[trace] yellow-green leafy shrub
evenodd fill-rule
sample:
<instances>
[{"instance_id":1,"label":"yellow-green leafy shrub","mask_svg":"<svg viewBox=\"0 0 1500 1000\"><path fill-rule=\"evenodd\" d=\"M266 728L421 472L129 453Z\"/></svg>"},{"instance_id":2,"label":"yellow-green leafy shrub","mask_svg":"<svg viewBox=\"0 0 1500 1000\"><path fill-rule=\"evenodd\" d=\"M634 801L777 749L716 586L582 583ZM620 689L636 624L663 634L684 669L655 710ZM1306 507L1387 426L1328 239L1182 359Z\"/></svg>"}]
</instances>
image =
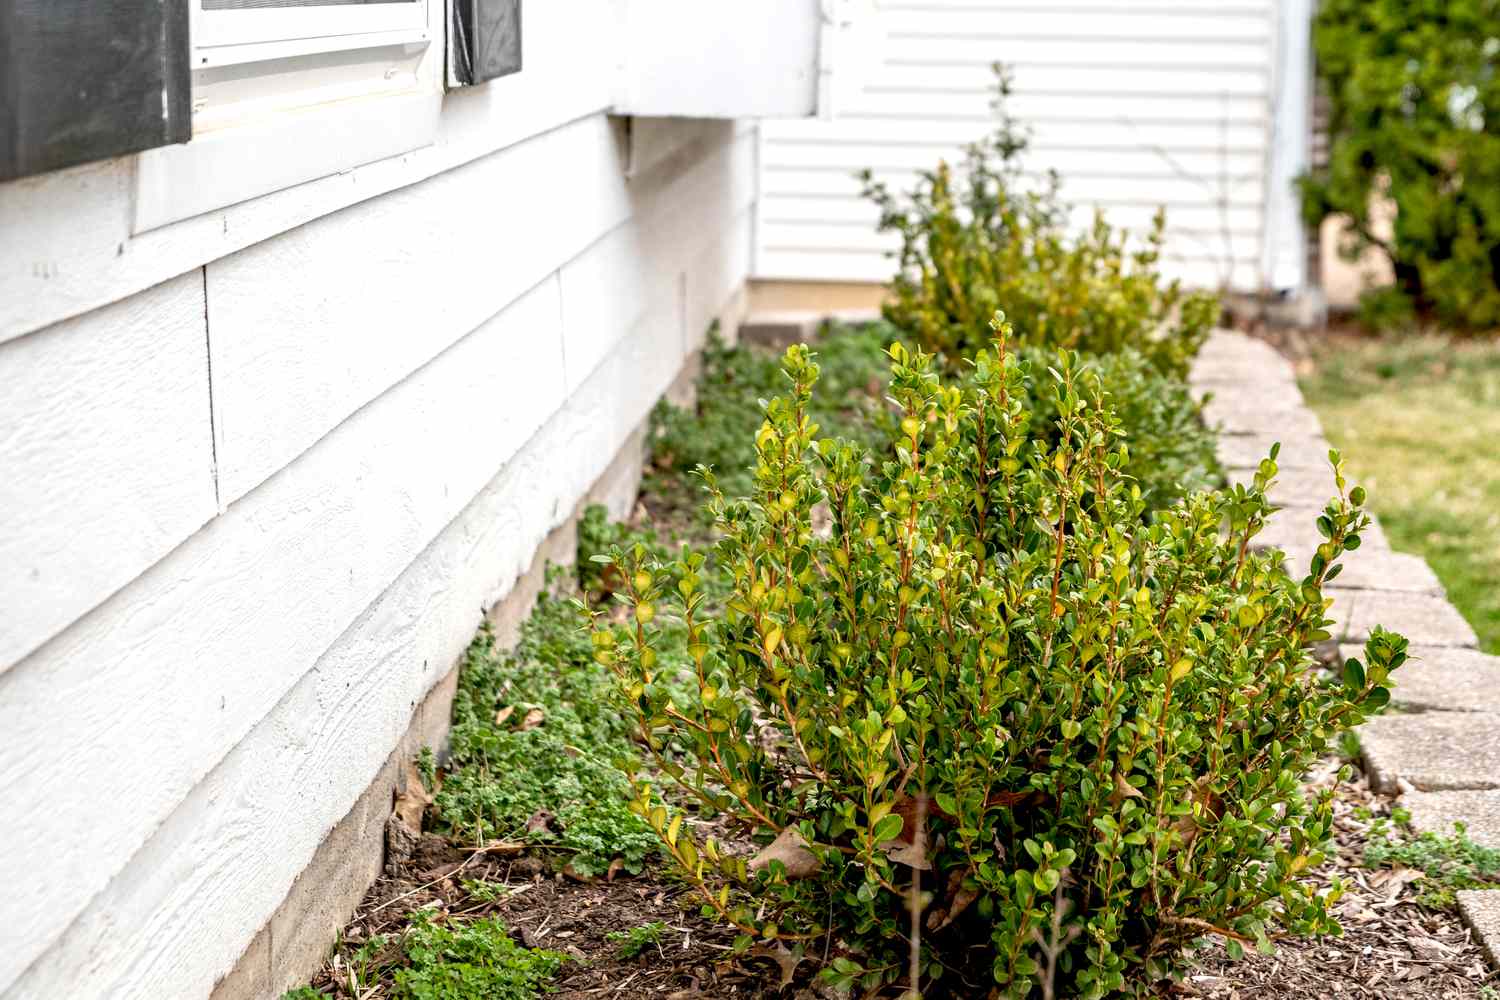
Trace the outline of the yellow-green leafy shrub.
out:
<instances>
[{"instance_id":1,"label":"yellow-green leafy shrub","mask_svg":"<svg viewBox=\"0 0 1500 1000\"><path fill-rule=\"evenodd\" d=\"M1165 281L1158 270L1166 215L1159 211L1145 240L1132 248L1125 232L1112 229L1099 213L1087 233L1070 234L1055 175L1039 188L1024 183L1021 159L1027 144L1026 133L1004 108L1010 89L1008 75L999 71L998 131L991 139L968 146L956 173L946 162L920 175L914 190L899 196L864 172L865 193L880 209L879 229L900 237L899 265L884 314L922 347L954 363L987 343L989 317L1000 309L1017 325L1026 343L1098 354L1134 349L1165 373L1181 375L1219 315L1218 301L1210 294L1185 292L1177 281Z\"/></svg>"},{"instance_id":2,"label":"yellow-green leafy shrub","mask_svg":"<svg viewBox=\"0 0 1500 1000\"><path fill-rule=\"evenodd\" d=\"M790 393L770 401L756 440L754 491L745 499L714 495L709 504L722 537L714 561L734 582L722 607L705 602L700 555L663 567L642 547L617 554L633 618L623 627L596 618L595 657L614 669L641 742L680 788L668 800L642 785L637 805L708 910L741 929L741 948L758 939L824 965L826 978L871 989L908 978L907 943L918 940L923 983L944 975L992 981L1000 996L1029 997L1047 980L1063 995L1099 996L1137 988L1169 972L1184 945L1206 934L1268 949L1273 934L1332 932L1332 898L1298 877L1325 857L1331 833L1331 791L1308 798L1299 778L1332 739L1386 704L1388 674L1405 659L1404 640L1379 631L1339 678L1323 678L1309 654L1327 636L1323 588L1368 522L1332 455L1337 496L1317 519L1326 540L1299 582L1250 546L1270 510L1264 490L1277 471L1273 451L1249 487L1195 494L1146 522L1139 493L1122 475L1116 418L1101 401L1097 373L1065 360L1054 374L1055 439L1027 432L1023 365L1001 340L962 384L943 381L927 355L892 346L890 394L899 411L876 458L856 442L822 439L808 415L819 370L804 346L786 352ZM752 859L701 836L685 818L692 809L726 813L769 845ZM691 671L685 679L658 657L660 623L685 630Z\"/></svg>"}]
</instances>

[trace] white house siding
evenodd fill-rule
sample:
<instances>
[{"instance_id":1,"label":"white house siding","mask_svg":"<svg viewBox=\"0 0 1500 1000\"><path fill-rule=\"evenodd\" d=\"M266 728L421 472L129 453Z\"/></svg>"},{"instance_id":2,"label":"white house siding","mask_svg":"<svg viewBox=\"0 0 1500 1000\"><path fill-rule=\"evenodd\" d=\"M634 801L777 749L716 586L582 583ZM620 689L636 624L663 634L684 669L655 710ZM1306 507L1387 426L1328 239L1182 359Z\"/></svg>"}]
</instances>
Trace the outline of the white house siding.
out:
<instances>
[{"instance_id":1,"label":"white house siding","mask_svg":"<svg viewBox=\"0 0 1500 1000\"><path fill-rule=\"evenodd\" d=\"M589 15L572 4L528 6L526 72L446 99L436 146L132 237L129 159L0 186L0 670L0 777L14 821L0 835L0 998L205 997L276 908L323 838L375 776L427 690L451 668L480 619L611 460L741 284L750 265L756 131L744 125L658 122L636 130L637 158L654 164L628 173L631 139L623 122L609 119L608 40L575 30Z\"/></svg>"},{"instance_id":2,"label":"white house siding","mask_svg":"<svg viewBox=\"0 0 1500 1000\"><path fill-rule=\"evenodd\" d=\"M1014 71L1013 112L1034 130L1026 164L1034 173L1057 169L1077 227L1089 224L1096 206L1116 225L1141 231L1160 204L1169 212L1168 270L1194 284L1252 289L1301 285L1302 250L1288 183L1305 156L1306 0L1187 0L1178 3L1101 0L1043 3L1014 0L879 0L878 20L885 36L884 57L859 90L838 108L838 120L767 122L760 151L762 200L757 228L755 276L766 279L880 281L891 277L893 239L873 232L877 213L860 195L854 172L865 167L900 190L943 157L955 162L963 145L992 131L993 62L1004 62Z\"/></svg>"}]
</instances>

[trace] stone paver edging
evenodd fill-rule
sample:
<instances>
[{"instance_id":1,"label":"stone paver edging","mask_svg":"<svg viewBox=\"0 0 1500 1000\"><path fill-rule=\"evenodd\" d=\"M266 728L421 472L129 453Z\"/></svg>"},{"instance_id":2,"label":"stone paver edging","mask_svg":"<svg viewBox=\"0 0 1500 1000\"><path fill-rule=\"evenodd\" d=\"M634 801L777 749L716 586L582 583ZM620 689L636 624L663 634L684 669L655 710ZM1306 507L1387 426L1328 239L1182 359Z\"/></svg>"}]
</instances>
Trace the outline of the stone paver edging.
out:
<instances>
[{"instance_id":1,"label":"stone paver edging","mask_svg":"<svg viewBox=\"0 0 1500 1000\"><path fill-rule=\"evenodd\" d=\"M1342 656L1355 655L1375 623L1406 635L1411 658L1395 675L1392 712L1368 722L1358 733L1366 770L1376 790L1399 794L1416 830L1450 834L1455 822L1465 822L1472 840L1500 849L1500 658L1479 652L1474 631L1445 597L1436 576L1420 557L1392 551L1378 524L1362 534L1362 547L1347 557L1344 571L1326 588ZM1281 442L1278 481L1269 495L1281 508L1256 543L1286 551L1290 570L1300 577L1320 539L1313 522L1336 489L1327 458L1329 447L1314 413L1304 404L1291 364L1266 342L1227 331L1216 331L1205 345L1188 377L1195 397L1205 398L1204 419L1220 432L1218 455L1231 482L1248 482L1273 442ZM1495 963L1500 964L1500 889L1460 892L1460 909Z\"/></svg>"}]
</instances>

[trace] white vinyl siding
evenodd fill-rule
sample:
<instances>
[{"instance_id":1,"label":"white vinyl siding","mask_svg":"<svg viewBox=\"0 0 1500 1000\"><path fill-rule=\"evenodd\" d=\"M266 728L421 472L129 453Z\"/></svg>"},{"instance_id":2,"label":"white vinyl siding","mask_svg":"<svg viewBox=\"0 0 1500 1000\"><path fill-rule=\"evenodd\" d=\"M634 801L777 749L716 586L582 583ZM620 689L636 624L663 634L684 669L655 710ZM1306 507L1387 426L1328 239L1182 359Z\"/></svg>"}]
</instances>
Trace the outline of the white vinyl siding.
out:
<instances>
[{"instance_id":1,"label":"white vinyl siding","mask_svg":"<svg viewBox=\"0 0 1500 1000\"><path fill-rule=\"evenodd\" d=\"M1143 4L1117 0L1049 4L980 0L882 0L877 17L885 39L882 61L832 121L767 122L763 130L755 273L765 279L881 281L891 277L893 238L875 233L876 210L860 196L854 172L866 167L899 190L912 186L918 171L958 158L964 145L994 130L992 62L1004 62L1014 71L1013 113L1033 130L1025 165L1036 174L1055 168L1077 227L1088 223L1096 206L1117 226L1144 229L1158 205L1168 209L1168 270L1194 284L1252 289L1290 273L1268 248L1268 201L1276 118L1280 10L1275 0Z\"/></svg>"}]
</instances>

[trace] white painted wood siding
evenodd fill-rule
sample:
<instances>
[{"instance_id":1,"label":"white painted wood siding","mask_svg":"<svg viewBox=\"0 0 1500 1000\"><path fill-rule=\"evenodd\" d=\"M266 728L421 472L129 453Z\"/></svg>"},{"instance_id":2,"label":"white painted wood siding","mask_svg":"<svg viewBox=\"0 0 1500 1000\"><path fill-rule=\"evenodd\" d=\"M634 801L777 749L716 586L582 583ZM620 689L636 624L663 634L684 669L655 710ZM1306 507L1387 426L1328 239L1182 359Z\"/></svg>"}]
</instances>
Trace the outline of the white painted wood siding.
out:
<instances>
[{"instance_id":1,"label":"white painted wood siding","mask_svg":"<svg viewBox=\"0 0 1500 1000\"><path fill-rule=\"evenodd\" d=\"M372 780L423 696L463 651L485 606L500 598L636 427L749 273L755 186L755 129L730 122L642 122L655 150L632 173L628 129L601 113L609 100L577 12L540 4L528 24L527 72L445 98L439 145L131 238L128 159L0 186L0 643L0 773L15 820L0 829L1 998L205 997L276 908L323 838Z\"/></svg>"},{"instance_id":2,"label":"white painted wood siding","mask_svg":"<svg viewBox=\"0 0 1500 1000\"><path fill-rule=\"evenodd\" d=\"M991 132L992 62L1006 62L1015 74L1014 113L1034 129L1027 167L1060 172L1064 197L1077 206L1073 223L1085 226L1097 206L1117 225L1141 230L1160 204L1169 212L1169 270L1195 284L1259 288L1263 280L1285 287L1302 283L1294 211L1267 192L1274 183L1282 186L1301 161L1273 162L1282 76L1284 4L1275 0L1189 0L1181 3L1087 0L1053 4L1007 0L880 0L878 17L885 39L882 60L856 94L841 104L837 121L768 121L763 130L754 273L768 279L883 281L893 272L892 238L874 233L877 212L861 198L854 172L866 167L900 190L942 158L957 160L962 146Z\"/></svg>"}]
</instances>

